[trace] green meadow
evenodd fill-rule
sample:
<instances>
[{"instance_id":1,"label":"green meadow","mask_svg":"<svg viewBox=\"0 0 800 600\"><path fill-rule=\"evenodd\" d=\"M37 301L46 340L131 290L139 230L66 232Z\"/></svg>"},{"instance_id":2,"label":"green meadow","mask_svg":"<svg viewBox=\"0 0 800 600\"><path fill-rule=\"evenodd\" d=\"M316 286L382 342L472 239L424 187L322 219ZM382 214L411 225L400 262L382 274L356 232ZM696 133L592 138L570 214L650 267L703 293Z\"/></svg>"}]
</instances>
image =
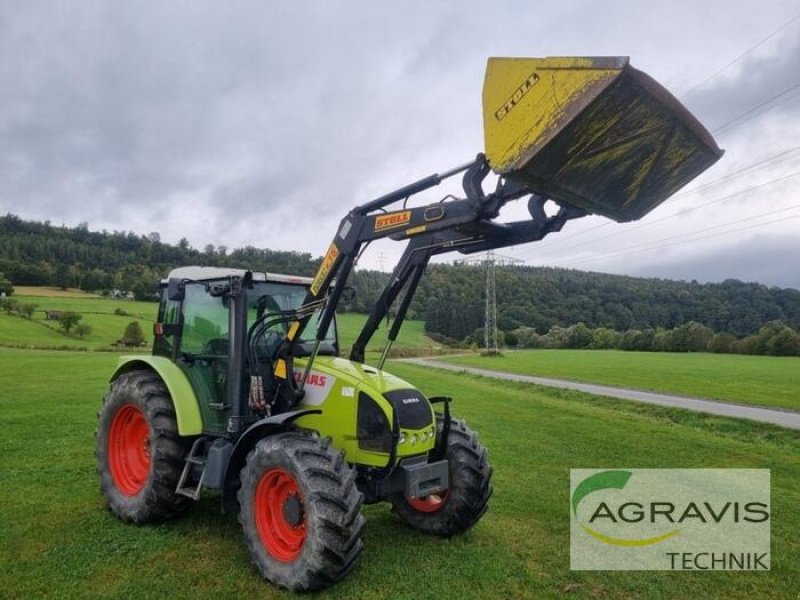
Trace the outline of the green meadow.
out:
<instances>
[{"instance_id":1,"label":"green meadow","mask_svg":"<svg viewBox=\"0 0 800 600\"><path fill-rule=\"evenodd\" d=\"M366 507L365 549L354 571L340 583L315 597L330 598L647 598L794 598L800 588L800 442L795 432L774 427L588 396L581 394L431 370L403 363L390 363L390 369L431 395L446 393L454 396L453 413L466 418L490 450L495 490L488 513L470 533L450 540L427 537L406 527L383 504ZM104 507L94 470L94 429L97 410L116 358L115 354L0 349L0 408L5 428L0 455L0 515L4 540L0 547L0 591L7 598L81 597L174 598L239 597L290 598L261 580L250 563L235 516L219 514L219 497L209 492L183 517L154 527L121 524ZM578 572L569 571L569 468L614 467L739 467L772 469L772 571L766 572Z\"/></svg>"}]
</instances>

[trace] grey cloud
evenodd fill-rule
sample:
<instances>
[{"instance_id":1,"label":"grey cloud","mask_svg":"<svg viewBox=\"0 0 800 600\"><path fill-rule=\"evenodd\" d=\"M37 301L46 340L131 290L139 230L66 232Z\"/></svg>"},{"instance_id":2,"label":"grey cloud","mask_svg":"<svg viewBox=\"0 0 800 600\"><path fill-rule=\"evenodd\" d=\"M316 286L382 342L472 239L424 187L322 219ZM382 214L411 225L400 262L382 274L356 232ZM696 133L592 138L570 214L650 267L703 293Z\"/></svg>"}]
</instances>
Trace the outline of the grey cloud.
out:
<instances>
[{"instance_id":1,"label":"grey cloud","mask_svg":"<svg viewBox=\"0 0 800 600\"><path fill-rule=\"evenodd\" d=\"M690 256L684 255L678 258L661 257L656 261L649 263L641 263L626 272L636 275L705 282L718 282L728 279L738 279L750 282L757 282L772 286L800 288L800 236L786 236L754 235L740 239L737 243L707 251L699 251Z\"/></svg>"},{"instance_id":2,"label":"grey cloud","mask_svg":"<svg viewBox=\"0 0 800 600\"><path fill-rule=\"evenodd\" d=\"M771 98L795 86L800 86L800 24L795 24L776 37L774 52L765 55L753 52L728 71L688 91L684 98L685 103L712 131L723 126L723 136L728 134L725 125L763 103L765 107L756 110L742 118L743 123L746 119L756 118L774 103L764 114L777 119L800 115L800 87L796 87L770 103ZM730 129L735 126L731 122Z\"/></svg>"}]
</instances>

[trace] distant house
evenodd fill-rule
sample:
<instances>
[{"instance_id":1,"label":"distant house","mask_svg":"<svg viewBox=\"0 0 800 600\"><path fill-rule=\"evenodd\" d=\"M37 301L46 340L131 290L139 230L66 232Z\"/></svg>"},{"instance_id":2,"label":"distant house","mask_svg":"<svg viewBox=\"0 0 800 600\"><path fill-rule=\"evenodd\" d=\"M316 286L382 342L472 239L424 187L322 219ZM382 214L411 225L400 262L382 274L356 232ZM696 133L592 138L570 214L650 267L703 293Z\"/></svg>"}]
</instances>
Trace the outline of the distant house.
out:
<instances>
[{"instance_id":1,"label":"distant house","mask_svg":"<svg viewBox=\"0 0 800 600\"><path fill-rule=\"evenodd\" d=\"M59 311L47 310L45 311L44 311L46 315L46 320L58 320L62 317L63 313L63 311Z\"/></svg>"},{"instance_id":2,"label":"distant house","mask_svg":"<svg viewBox=\"0 0 800 600\"><path fill-rule=\"evenodd\" d=\"M110 297L117 299L134 299L134 293L130 291L121 290L117 289L110 290Z\"/></svg>"}]
</instances>

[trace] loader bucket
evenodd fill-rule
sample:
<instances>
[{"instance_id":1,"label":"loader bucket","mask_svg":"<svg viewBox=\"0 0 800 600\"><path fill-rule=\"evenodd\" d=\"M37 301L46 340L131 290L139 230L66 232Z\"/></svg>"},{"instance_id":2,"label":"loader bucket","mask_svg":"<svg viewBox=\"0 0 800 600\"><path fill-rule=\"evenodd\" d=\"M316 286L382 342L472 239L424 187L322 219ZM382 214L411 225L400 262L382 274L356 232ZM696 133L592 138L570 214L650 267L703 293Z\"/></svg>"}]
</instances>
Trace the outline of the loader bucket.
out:
<instances>
[{"instance_id":1,"label":"loader bucket","mask_svg":"<svg viewBox=\"0 0 800 600\"><path fill-rule=\"evenodd\" d=\"M722 154L711 135L680 102L652 78L630 66L627 57L551 58L489 58L483 91L485 154L494 171L562 204L571 205L621 222L639 219L718 160Z\"/></svg>"}]
</instances>

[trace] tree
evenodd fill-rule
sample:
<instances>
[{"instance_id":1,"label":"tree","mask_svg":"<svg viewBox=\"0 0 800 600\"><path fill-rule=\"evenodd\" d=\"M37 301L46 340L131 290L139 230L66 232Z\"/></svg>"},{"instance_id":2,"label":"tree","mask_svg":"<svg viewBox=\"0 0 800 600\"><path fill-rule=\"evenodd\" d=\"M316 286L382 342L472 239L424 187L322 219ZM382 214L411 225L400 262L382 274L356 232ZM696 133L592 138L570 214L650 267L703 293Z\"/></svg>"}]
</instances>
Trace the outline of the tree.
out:
<instances>
[{"instance_id":1,"label":"tree","mask_svg":"<svg viewBox=\"0 0 800 600\"><path fill-rule=\"evenodd\" d=\"M113 287L113 276L103 270L98 268L95 268L86 273L84 280L84 289L89 290L105 290Z\"/></svg>"},{"instance_id":2,"label":"tree","mask_svg":"<svg viewBox=\"0 0 800 600\"><path fill-rule=\"evenodd\" d=\"M34 312L36 311L37 305L32 303L25 303L19 305L17 309L20 315L27 319L31 319Z\"/></svg>"},{"instance_id":3,"label":"tree","mask_svg":"<svg viewBox=\"0 0 800 600\"><path fill-rule=\"evenodd\" d=\"M617 347L619 334L615 331L610 329L601 327L592 331L592 340L591 347L595 349L611 349Z\"/></svg>"},{"instance_id":4,"label":"tree","mask_svg":"<svg viewBox=\"0 0 800 600\"><path fill-rule=\"evenodd\" d=\"M709 344L709 351L716 353L729 353L733 351L736 339L732 334L722 332L714 335Z\"/></svg>"},{"instance_id":5,"label":"tree","mask_svg":"<svg viewBox=\"0 0 800 600\"><path fill-rule=\"evenodd\" d=\"M565 344L567 348L579 349L591 347L592 339L592 331L582 322L580 322L575 325L567 329Z\"/></svg>"},{"instance_id":6,"label":"tree","mask_svg":"<svg viewBox=\"0 0 800 600\"><path fill-rule=\"evenodd\" d=\"M91 326L85 323L78 323L75 327L74 331L77 336L83 338L90 334L92 330Z\"/></svg>"},{"instance_id":7,"label":"tree","mask_svg":"<svg viewBox=\"0 0 800 600\"><path fill-rule=\"evenodd\" d=\"M70 268L66 263L61 263L56 267L55 278L55 284L62 289L65 290L70 287L71 281L71 275Z\"/></svg>"},{"instance_id":8,"label":"tree","mask_svg":"<svg viewBox=\"0 0 800 600\"><path fill-rule=\"evenodd\" d=\"M800 335L789 327L786 327L771 338L767 345L767 352L772 355L779 356L795 356L800 355Z\"/></svg>"},{"instance_id":9,"label":"tree","mask_svg":"<svg viewBox=\"0 0 800 600\"><path fill-rule=\"evenodd\" d=\"M19 304L17 300L13 298L2 298L0 301L0 306L4 310L9 314L13 312L17 309L18 304Z\"/></svg>"},{"instance_id":10,"label":"tree","mask_svg":"<svg viewBox=\"0 0 800 600\"><path fill-rule=\"evenodd\" d=\"M144 334L138 321L131 321L126 327L124 334L120 341L127 346L140 346L145 343Z\"/></svg>"},{"instance_id":11,"label":"tree","mask_svg":"<svg viewBox=\"0 0 800 600\"><path fill-rule=\"evenodd\" d=\"M706 351L711 340L714 334L713 330L695 321L691 321L682 325L673 331L672 346L669 350L679 352L701 352Z\"/></svg>"},{"instance_id":12,"label":"tree","mask_svg":"<svg viewBox=\"0 0 800 600\"><path fill-rule=\"evenodd\" d=\"M512 331L505 331L505 342L508 347L514 348L519 345L519 340L516 334Z\"/></svg>"},{"instance_id":13,"label":"tree","mask_svg":"<svg viewBox=\"0 0 800 600\"><path fill-rule=\"evenodd\" d=\"M61 326L68 335L72 328L82 319L82 315L78 313L70 311L68 311L61 314L59 318L59 322Z\"/></svg>"},{"instance_id":14,"label":"tree","mask_svg":"<svg viewBox=\"0 0 800 600\"><path fill-rule=\"evenodd\" d=\"M6 278L3 272L0 272L0 296L11 296L14 292L14 288L10 280Z\"/></svg>"}]
</instances>

